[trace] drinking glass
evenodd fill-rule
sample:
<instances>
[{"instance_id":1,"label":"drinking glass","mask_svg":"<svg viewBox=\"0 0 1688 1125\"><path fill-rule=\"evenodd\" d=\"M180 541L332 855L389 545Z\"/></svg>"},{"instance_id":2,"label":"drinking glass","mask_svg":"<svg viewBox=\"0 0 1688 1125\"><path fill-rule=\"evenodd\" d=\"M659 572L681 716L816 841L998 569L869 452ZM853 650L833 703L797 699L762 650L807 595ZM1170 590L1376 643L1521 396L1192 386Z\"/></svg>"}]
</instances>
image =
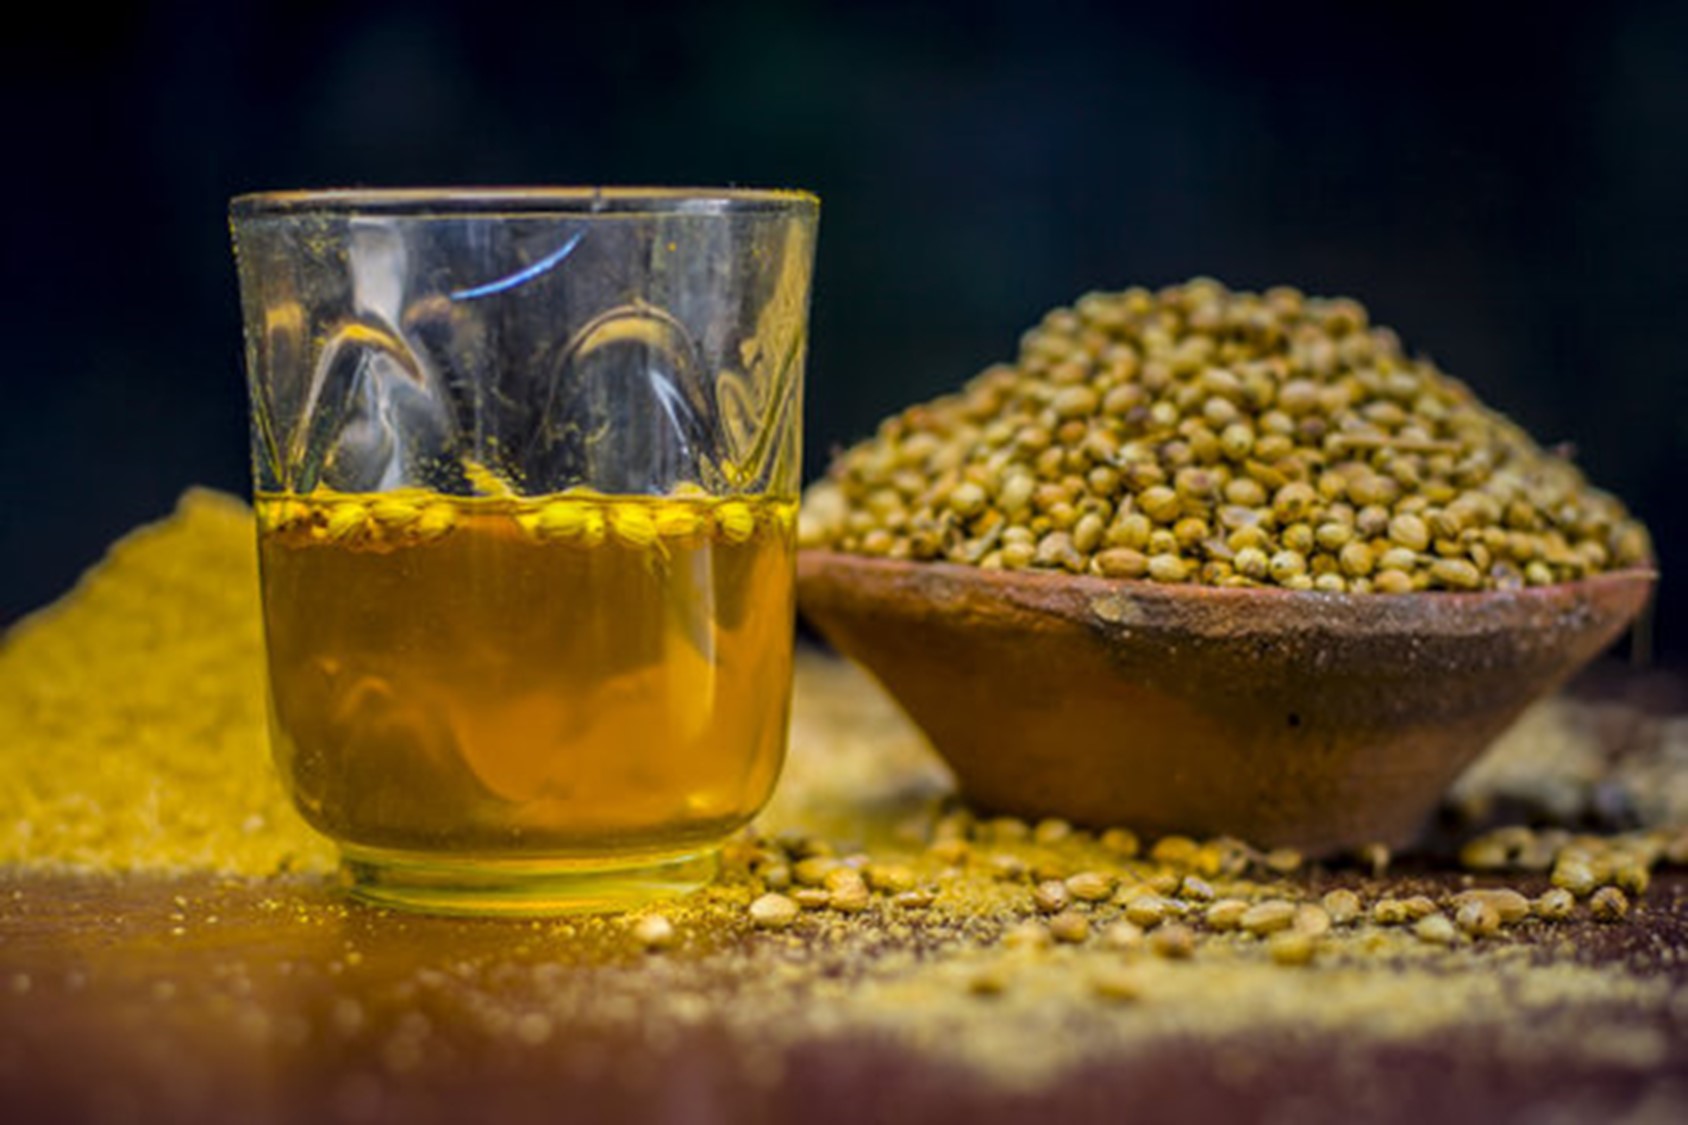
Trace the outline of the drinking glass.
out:
<instances>
[{"instance_id":1,"label":"drinking glass","mask_svg":"<svg viewBox=\"0 0 1688 1125\"><path fill-rule=\"evenodd\" d=\"M784 756L790 688L802 374L818 200L800 191L545 188L286 192L238 196L230 208L244 323L273 752L283 783L307 821L338 843L348 888L363 899L434 911L532 913L616 909L694 888L712 878L718 849L769 797Z\"/></svg>"}]
</instances>

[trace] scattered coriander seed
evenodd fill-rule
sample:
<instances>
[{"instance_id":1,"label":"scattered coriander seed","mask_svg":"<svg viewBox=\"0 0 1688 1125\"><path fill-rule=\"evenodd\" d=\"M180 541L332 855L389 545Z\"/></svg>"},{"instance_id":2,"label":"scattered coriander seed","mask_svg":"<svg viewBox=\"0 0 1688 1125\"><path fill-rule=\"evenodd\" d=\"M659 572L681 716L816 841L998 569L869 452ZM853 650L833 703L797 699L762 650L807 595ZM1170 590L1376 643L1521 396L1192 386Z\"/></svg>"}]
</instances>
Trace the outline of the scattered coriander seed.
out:
<instances>
[{"instance_id":1,"label":"scattered coriander seed","mask_svg":"<svg viewBox=\"0 0 1688 1125\"><path fill-rule=\"evenodd\" d=\"M1182 885L1182 877L1178 872L1170 870L1162 870L1151 875L1147 883L1148 888L1156 894L1164 897L1174 895ZM1168 903L1168 909L1172 909L1174 904Z\"/></svg>"},{"instance_id":2,"label":"scattered coriander seed","mask_svg":"<svg viewBox=\"0 0 1688 1125\"><path fill-rule=\"evenodd\" d=\"M1470 936L1479 938L1491 936L1498 932L1501 926L1501 917L1495 908L1486 901L1471 899L1458 904L1454 921L1459 929Z\"/></svg>"},{"instance_id":3,"label":"scattered coriander seed","mask_svg":"<svg viewBox=\"0 0 1688 1125\"><path fill-rule=\"evenodd\" d=\"M1186 875L1181 882L1178 892L1179 897L1195 902L1212 902L1216 896L1213 886L1205 880L1195 875Z\"/></svg>"},{"instance_id":4,"label":"scattered coriander seed","mask_svg":"<svg viewBox=\"0 0 1688 1125\"><path fill-rule=\"evenodd\" d=\"M928 846L927 853L940 862L950 866L959 866L965 863L971 854L971 847L967 841L958 839L946 839L937 841Z\"/></svg>"},{"instance_id":5,"label":"scattered coriander seed","mask_svg":"<svg viewBox=\"0 0 1688 1125\"><path fill-rule=\"evenodd\" d=\"M966 840L975 823L973 816L964 809L954 809L944 814L932 828L932 840Z\"/></svg>"},{"instance_id":6,"label":"scattered coriander seed","mask_svg":"<svg viewBox=\"0 0 1688 1125\"><path fill-rule=\"evenodd\" d=\"M763 929L783 929L789 927L799 914L799 905L792 899L779 893L767 893L754 900L749 906L749 916L756 926Z\"/></svg>"},{"instance_id":7,"label":"scattered coriander seed","mask_svg":"<svg viewBox=\"0 0 1688 1125\"><path fill-rule=\"evenodd\" d=\"M1436 913L1437 909L1435 902L1425 895L1413 895L1401 901L1402 908L1408 920L1415 921L1422 919Z\"/></svg>"},{"instance_id":8,"label":"scattered coriander seed","mask_svg":"<svg viewBox=\"0 0 1688 1125\"><path fill-rule=\"evenodd\" d=\"M1072 910L1066 910L1051 917L1047 923L1050 934L1058 942L1070 944L1081 944L1090 936L1090 921L1085 915Z\"/></svg>"},{"instance_id":9,"label":"scattered coriander seed","mask_svg":"<svg viewBox=\"0 0 1688 1125\"><path fill-rule=\"evenodd\" d=\"M828 875L840 867L839 860L830 856L813 856L801 860L794 865L792 872L795 882L800 885L814 887L826 885Z\"/></svg>"},{"instance_id":10,"label":"scattered coriander seed","mask_svg":"<svg viewBox=\"0 0 1688 1125\"><path fill-rule=\"evenodd\" d=\"M787 850L795 859L822 858L836 858L836 847L829 841L818 836L798 834L787 842Z\"/></svg>"},{"instance_id":11,"label":"scattered coriander seed","mask_svg":"<svg viewBox=\"0 0 1688 1125\"><path fill-rule=\"evenodd\" d=\"M1052 857L1036 857L1028 868L1030 878L1033 883L1051 882L1064 883L1071 873L1067 868L1063 860Z\"/></svg>"},{"instance_id":12,"label":"scattered coriander seed","mask_svg":"<svg viewBox=\"0 0 1688 1125\"><path fill-rule=\"evenodd\" d=\"M830 891L829 908L840 913L854 914L864 912L871 903L867 886L859 880L851 886Z\"/></svg>"},{"instance_id":13,"label":"scattered coriander seed","mask_svg":"<svg viewBox=\"0 0 1688 1125\"><path fill-rule=\"evenodd\" d=\"M834 893L866 893L867 886L861 872L848 866L836 866L827 872L822 882L825 888Z\"/></svg>"},{"instance_id":14,"label":"scattered coriander seed","mask_svg":"<svg viewBox=\"0 0 1688 1125\"><path fill-rule=\"evenodd\" d=\"M1349 925L1359 917L1363 909L1360 899L1353 891L1345 888L1338 888L1326 893L1321 900L1321 904L1330 917L1333 924L1339 926Z\"/></svg>"},{"instance_id":15,"label":"scattered coriander seed","mask_svg":"<svg viewBox=\"0 0 1688 1125\"><path fill-rule=\"evenodd\" d=\"M1102 832L1099 842L1105 850L1122 859L1131 859L1139 854L1141 847L1138 837L1128 829L1114 827Z\"/></svg>"},{"instance_id":16,"label":"scattered coriander seed","mask_svg":"<svg viewBox=\"0 0 1688 1125\"><path fill-rule=\"evenodd\" d=\"M801 887L792 891L789 897L804 911L823 909L832 905L833 897L832 893L824 888L812 887Z\"/></svg>"},{"instance_id":17,"label":"scattered coriander seed","mask_svg":"<svg viewBox=\"0 0 1688 1125\"><path fill-rule=\"evenodd\" d=\"M1068 878L1065 882L1066 888L1073 900L1094 903L1107 901L1112 895L1115 888L1115 882L1112 877L1095 871L1081 871Z\"/></svg>"},{"instance_id":18,"label":"scattered coriander seed","mask_svg":"<svg viewBox=\"0 0 1688 1125\"><path fill-rule=\"evenodd\" d=\"M1374 924L1382 926L1401 925L1413 920L1403 901L1392 898L1383 898L1374 903L1371 912L1371 919Z\"/></svg>"},{"instance_id":19,"label":"scattered coriander seed","mask_svg":"<svg viewBox=\"0 0 1688 1125\"><path fill-rule=\"evenodd\" d=\"M1545 920L1558 921L1571 917L1575 908L1575 897L1567 889L1555 887L1544 892L1532 905L1532 910L1535 915Z\"/></svg>"},{"instance_id":20,"label":"scattered coriander seed","mask_svg":"<svg viewBox=\"0 0 1688 1125\"><path fill-rule=\"evenodd\" d=\"M1016 882L1026 878L1030 870L1024 860L1017 856L1007 853L998 853L989 857L988 866L993 876L1003 881Z\"/></svg>"},{"instance_id":21,"label":"scattered coriander seed","mask_svg":"<svg viewBox=\"0 0 1688 1125\"><path fill-rule=\"evenodd\" d=\"M1599 879L1592 866L1580 857L1562 855L1555 864L1550 878L1553 885L1569 891L1579 898L1586 897L1594 893L1599 885Z\"/></svg>"},{"instance_id":22,"label":"scattered coriander seed","mask_svg":"<svg viewBox=\"0 0 1688 1125\"><path fill-rule=\"evenodd\" d=\"M1292 927L1295 916L1295 905L1283 900L1270 900L1253 905L1238 918L1238 927L1258 938Z\"/></svg>"},{"instance_id":23,"label":"scattered coriander seed","mask_svg":"<svg viewBox=\"0 0 1688 1125\"><path fill-rule=\"evenodd\" d=\"M1032 950L1046 948L1051 944L1053 937L1048 927L1043 923L1029 920L1015 924L1003 933L1001 940L1003 945L1009 949Z\"/></svg>"},{"instance_id":24,"label":"scattered coriander seed","mask_svg":"<svg viewBox=\"0 0 1688 1125\"><path fill-rule=\"evenodd\" d=\"M1414 934L1420 940L1427 943L1446 946L1454 943L1459 935L1453 923L1442 913L1432 913L1419 918L1414 925Z\"/></svg>"},{"instance_id":25,"label":"scattered coriander seed","mask_svg":"<svg viewBox=\"0 0 1688 1125\"><path fill-rule=\"evenodd\" d=\"M872 863L863 868L862 874L870 888L881 893L894 895L912 890L918 881L912 870L902 865Z\"/></svg>"},{"instance_id":26,"label":"scattered coriander seed","mask_svg":"<svg viewBox=\"0 0 1688 1125\"><path fill-rule=\"evenodd\" d=\"M1534 872L1546 872L1550 871L1563 844L1565 834L1561 831L1545 830L1531 833L1530 838L1514 858L1514 863L1519 869Z\"/></svg>"},{"instance_id":27,"label":"scattered coriander seed","mask_svg":"<svg viewBox=\"0 0 1688 1125\"><path fill-rule=\"evenodd\" d=\"M1170 913L1167 901L1154 893L1134 898L1126 904L1124 912L1127 921L1146 930L1152 929L1165 921Z\"/></svg>"},{"instance_id":28,"label":"scattered coriander seed","mask_svg":"<svg viewBox=\"0 0 1688 1125\"><path fill-rule=\"evenodd\" d=\"M1453 898L1452 903L1456 910L1472 903L1480 903L1495 912L1498 924L1512 925L1528 917L1530 910L1529 900L1522 894L1509 888L1479 888L1461 892Z\"/></svg>"},{"instance_id":29,"label":"scattered coriander seed","mask_svg":"<svg viewBox=\"0 0 1688 1125\"><path fill-rule=\"evenodd\" d=\"M1150 859L1159 864L1183 866L1188 866L1193 863L1199 850L1199 845L1187 836L1171 835L1158 839L1150 851Z\"/></svg>"},{"instance_id":30,"label":"scattered coriander seed","mask_svg":"<svg viewBox=\"0 0 1688 1125\"><path fill-rule=\"evenodd\" d=\"M1613 886L1604 886L1595 891L1589 901L1590 914L1597 921L1609 923L1620 921L1629 914L1630 906L1628 898L1623 891Z\"/></svg>"},{"instance_id":31,"label":"scattered coriander seed","mask_svg":"<svg viewBox=\"0 0 1688 1125\"><path fill-rule=\"evenodd\" d=\"M1279 965L1289 967L1305 966L1313 960L1317 950L1317 940L1310 935L1292 930L1286 930L1268 935L1266 946L1270 960Z\"/></svg>"},{"instance_id":32,"label":"scattered coriander seed","mask_svg":"<svg viewBox=\"0 0 1688 1125\"><path fill-rule=\"evenodd\" d=\"M677 936L675 928L670 920L666 916L659 914L648 914L637 919L632 928L632 936L639 945L647 950L658 951L669 948L675 943Z\"/></svg>"},{"instance_id":33,"label":"scattered coriander seed","mask_svg":"<svg viewBox=\"0 0 1688 1125\"><path fill-rule=\"evenodd\" d=\"M1065 883L1055 879L1048 879L1037 884L1032 891L1032 899L1036 909L1045 914L1055 914L1065 909L1071 900L1071 896Z\"/></svg>"},{"instance_id":34,"label":"scattered coriander seed","mask_svg":"<svg viewBox=\"0 0 1688 1125\"><path fill-rule=\"evenodd\" d=\"M988 822L987 829L990 838L1002 843L1012 843L1024 841L1030 838L1031 828L1024 821L1017 818L1004 816L995 818Z\"/></svg>"},{"instance_id":35,"label":"scattered coriander seed","mask_svg":"<svg viewBox=\"0 0 1688 1125\"><path fill-rule=\"evenodd\" d=\"M1249 909L1249 904L1241 899L1222 899L1209 905L1203 915L1203 921L1208 928L1217 932L1233 931L1240 928L1242 919Z\"/></svg>"},{"instance_id":36,"label":"scattered coriander seed","mask_svg":"<svg viewBox=\"0 0 1688 1125\"><path fill-rule=\"evenodd\" d=\"M1195 950L1195 934L1189 927L1179 923L1172 923L1162 926L1150 933L1147 940L1151 952L1163 958L1178 960L1187 959L1193 955Z\"/></svg>"},{"instance_id":37,"label":"scattered coriander seed","mask_svg":"<svg viewBox=\"0 0 1688 1125\"><path fill-rule=\"evenodd\" d=\"M1142 928L1128 921L1116 921L1107 926L1100 935L1100 941L1107 948L1117 950L1127 950L1137 948L1144 943L1145 933Z\"/></svg>"},{"instance_id":38,"label":"scattered coriander seed","mask_svg":"<svg viewBox=\"0 0 1688 1125\"><path fill-rule=\"evenodd\" d=\"M1032 837L1034 842L1045 845L1059 843L1072 835L1073 828L1070 823L1058 818L1046 818L1038 823L1033 830Z\"/></svg>"},{"instance_id":39,"label":"scattered coriander seed","mask_svg":"<svg viewBox=\"0 0 1688 1125\"><path fill-rule=\"evenodd\" d=\"M1240 878L1247 869L1249 861L1246 847L1236 840L1225 837L1219 837L1204 843L1199 850L1193 864L1194 872L1206 880L1221 877Z\"/></svg>"},{"instance_id":40,"label":"scattered coriander seed","mask_svg":"<svg viewBox=\"0 0 1688 1125\"><path fill-rule=\"evenodd\" d=\"M1333 924L1329 913L1320 906L1308 903L1304 903L1296 906L1291 928L1312 937L1320 937L1329 932Z\"/></svg>"},{"instance_id":41,"label":"scattered coriander seed","mask_svg":"<svg viewBox=\"0 0 1688 1125\"><path fill-rule=\"evenodd\" d=\"M1650 885L1651 877L1647 867L1639 861L1622 862L1613 868L1611 879L1613 885L1626 892L1638 896L1644 894Z\"/></svg>"}]
</instances>

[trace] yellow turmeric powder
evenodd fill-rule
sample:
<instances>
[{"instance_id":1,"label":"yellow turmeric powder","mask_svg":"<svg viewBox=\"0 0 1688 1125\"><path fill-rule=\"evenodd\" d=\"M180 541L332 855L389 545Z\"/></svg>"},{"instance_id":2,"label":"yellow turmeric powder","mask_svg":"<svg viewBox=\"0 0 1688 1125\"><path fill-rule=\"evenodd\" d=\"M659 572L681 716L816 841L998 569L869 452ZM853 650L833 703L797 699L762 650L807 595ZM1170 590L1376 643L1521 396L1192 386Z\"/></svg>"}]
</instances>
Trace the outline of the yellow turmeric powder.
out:
<instances>
[{"instance_id":1,"label":"yellow turmeric powder","mask_svg":"<svg viewBox=\"0 0 1688 1125\"><path fill-rule=\"evenodd\" d=\"M110 871L204 869L260 876L288 869L331 870L334 851L299 820L274 779L267 751L263 653L251 511L232 497L196 488L184 496L174 517L136 531L116 544L70 596L13 627L0 641L0 863Z\"/></svg>"}]
</instances>

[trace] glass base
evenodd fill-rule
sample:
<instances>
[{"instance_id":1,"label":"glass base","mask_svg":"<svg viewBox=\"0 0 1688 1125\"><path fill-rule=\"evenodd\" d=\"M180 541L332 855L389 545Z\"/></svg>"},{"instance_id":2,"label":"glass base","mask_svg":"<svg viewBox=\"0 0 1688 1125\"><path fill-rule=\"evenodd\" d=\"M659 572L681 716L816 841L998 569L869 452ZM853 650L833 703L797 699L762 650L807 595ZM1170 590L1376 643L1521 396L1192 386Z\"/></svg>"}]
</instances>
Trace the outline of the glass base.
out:
<instances>
[{"instance_id":1,"label":"glass base","mask_svg":"<svg viewBox=\"0 0 1688 1125\"><path fill-rule=\"evenodd\" d=\"M352 897L380 906L427 913L484 916L536 916L623 911L693 892L715 879L719 865L717 848L680 854L647 855L587 860L523 860L448 858L425 854L343 847L340 873Z\"/></svg>"}]
</instances>

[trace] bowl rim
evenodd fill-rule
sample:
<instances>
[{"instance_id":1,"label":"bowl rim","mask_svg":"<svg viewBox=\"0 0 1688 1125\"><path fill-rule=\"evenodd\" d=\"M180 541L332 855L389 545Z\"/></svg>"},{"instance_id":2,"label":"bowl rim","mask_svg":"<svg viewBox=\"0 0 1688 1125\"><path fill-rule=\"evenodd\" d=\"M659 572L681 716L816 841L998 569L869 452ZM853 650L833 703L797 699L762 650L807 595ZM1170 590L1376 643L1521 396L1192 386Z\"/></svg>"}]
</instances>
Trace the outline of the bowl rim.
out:
<instances>
[{"instance_id":1,"label":"bowl rim","mask_svg":"<svg viewBox=\"0 0 1688 1125\"><path fill-rule=\"evenodd\" d=\"M1447 636L1473 636L1504 629L1560 627L1594 600L1618 602L1637 597L1642 612L1656 587L1659 572L1653 567L1632 567L1598 573L1568 582L1510 590L1436 591L1390 594L1290 590L1280 587L1220 587L1038 571L987 570L950 562L899 560L805 547L797 558L799 606L814 601L819 572L863 578L856 601L884 600L882 591L906 588L928 612L966 597L973 617L982 622L998 616L1023 622L1028 614L1063 618L1121 629L1176 629L1192 635L1248 636L1290 630L1353 634L1431 633Z\"/></svg>"}]
</instances>

